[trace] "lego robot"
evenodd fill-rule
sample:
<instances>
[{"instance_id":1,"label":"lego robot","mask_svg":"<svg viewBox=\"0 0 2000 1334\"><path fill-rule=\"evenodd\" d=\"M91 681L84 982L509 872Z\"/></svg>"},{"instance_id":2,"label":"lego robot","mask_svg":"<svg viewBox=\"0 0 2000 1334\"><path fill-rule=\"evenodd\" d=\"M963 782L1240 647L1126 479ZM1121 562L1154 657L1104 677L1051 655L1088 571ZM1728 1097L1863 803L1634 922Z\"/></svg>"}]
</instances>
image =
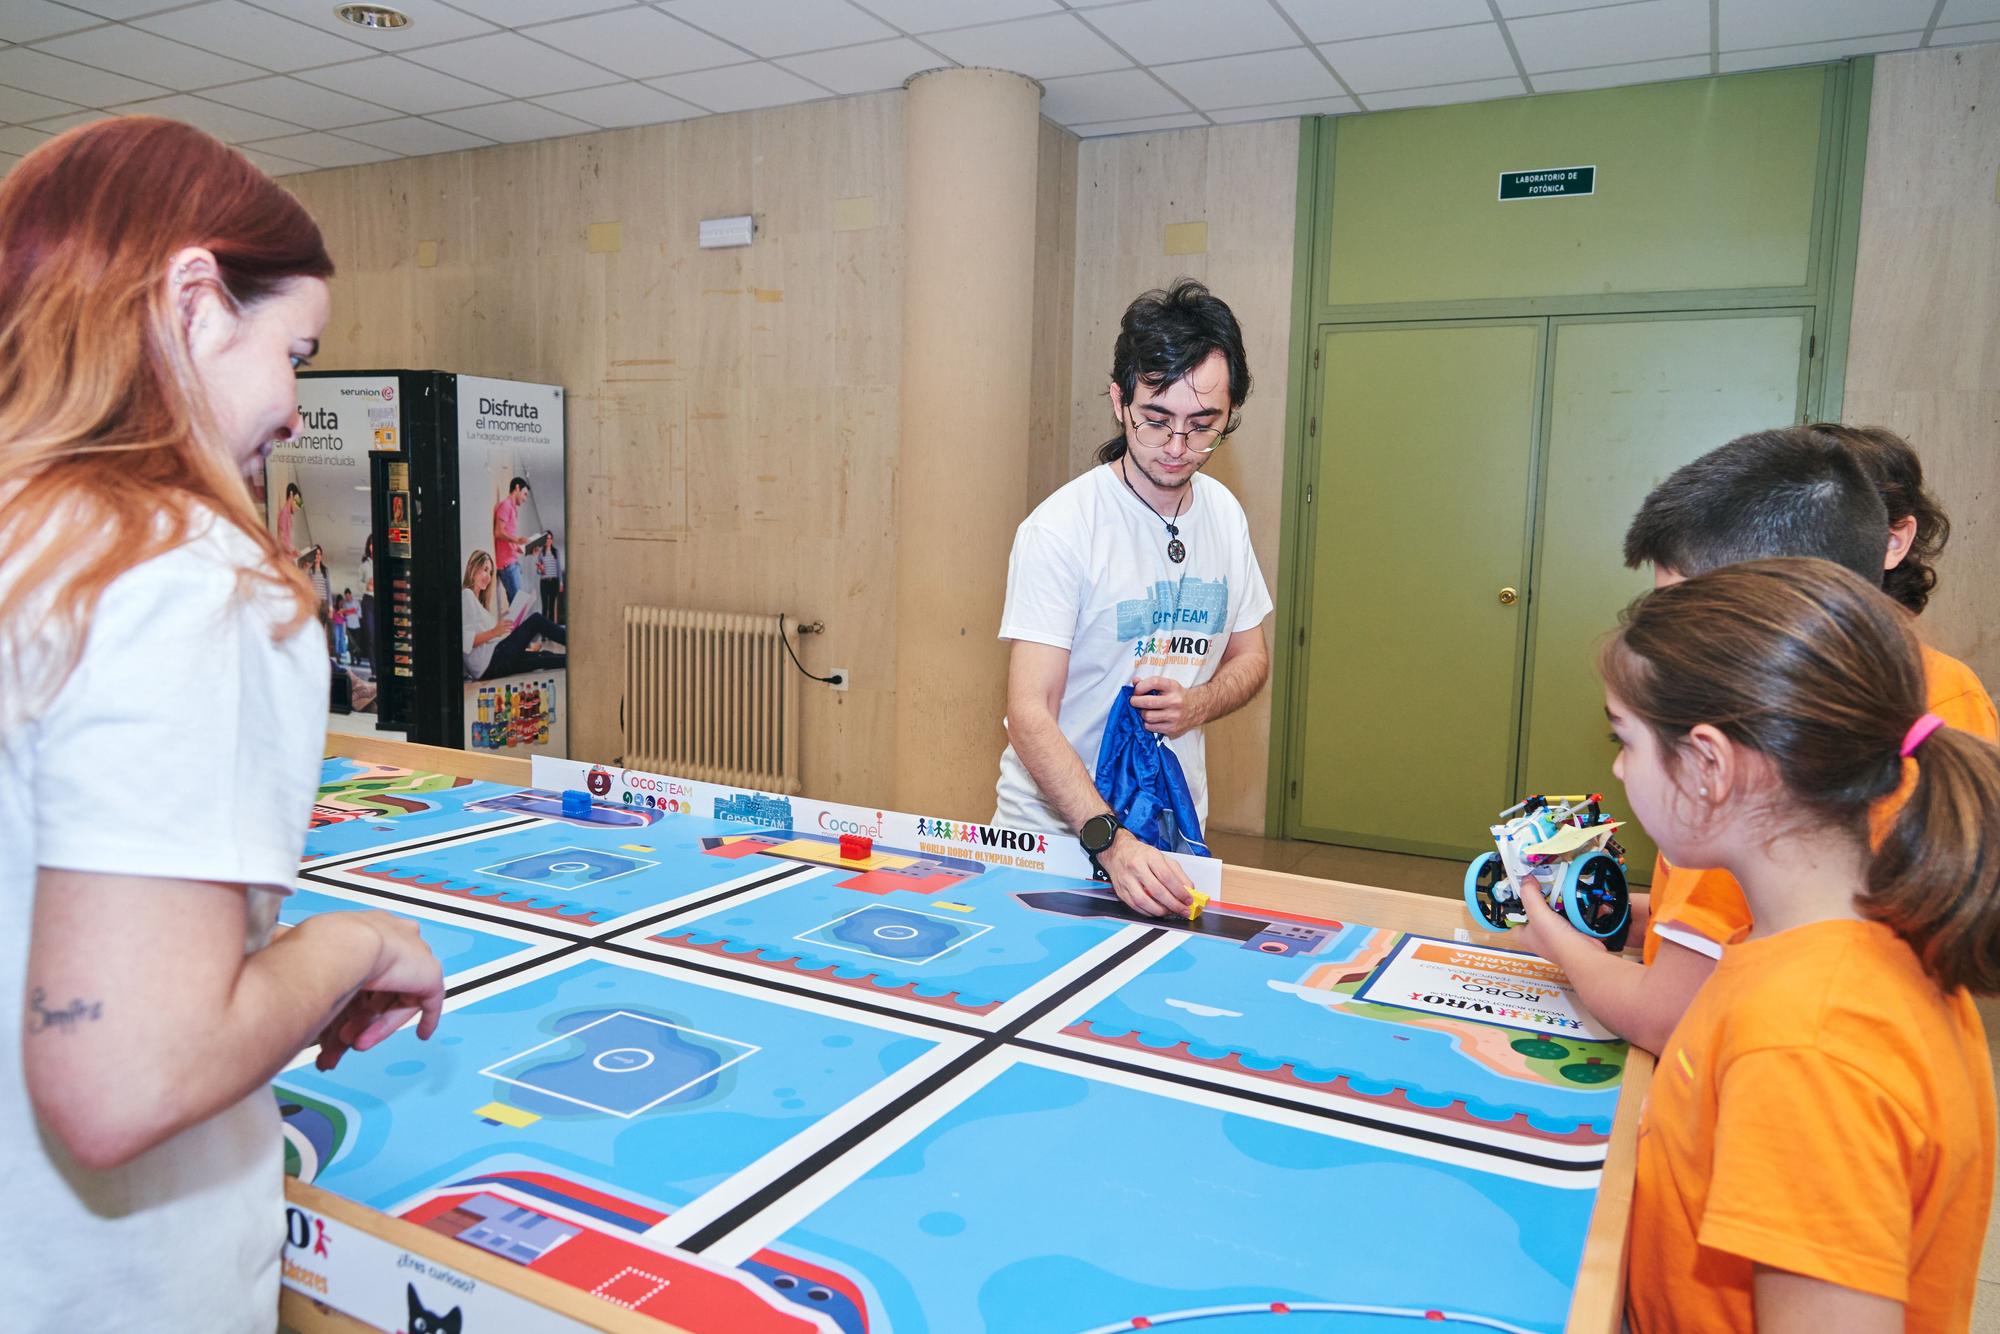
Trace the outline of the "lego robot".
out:
<instances>
[{"instance_id":1,"label":"lego robot","mask_svg":"<svg viewBox=\"0 0 2000 1334\"><path fill-rule=\"evenodd\" d=\"M1521 895L1531 886L1581 931L1604 942L1608 950L1622 950L1631 920L1623 849L1612 836L1621 823L1604 815L1601 794L1582 796L1534 795L1500 813L1491 830L1498 851L1483 854L1468 865L1464 882L1466 902L1475 920L1485 929L1501 933L1525 921Z\"/></svg>"}]
</instances>

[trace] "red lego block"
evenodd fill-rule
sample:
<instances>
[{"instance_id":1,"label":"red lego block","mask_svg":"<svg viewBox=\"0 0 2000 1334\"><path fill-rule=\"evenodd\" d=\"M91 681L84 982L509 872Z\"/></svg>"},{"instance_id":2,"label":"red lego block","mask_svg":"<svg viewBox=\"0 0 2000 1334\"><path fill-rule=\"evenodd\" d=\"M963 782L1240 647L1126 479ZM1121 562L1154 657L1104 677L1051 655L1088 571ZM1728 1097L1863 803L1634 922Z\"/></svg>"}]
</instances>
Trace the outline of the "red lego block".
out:
<instances>
[{"instance_id":1,"label":"red lego block","mask_svg":"<svg viewBox=\"0 0 2000 1334\"><path fill-rule=\"evenodd\" d=\"M842 860L859 861L868 859L872 854L872 839L866 836L842 834L839 840L839 853Z\"/></svg>"}]
</instances>

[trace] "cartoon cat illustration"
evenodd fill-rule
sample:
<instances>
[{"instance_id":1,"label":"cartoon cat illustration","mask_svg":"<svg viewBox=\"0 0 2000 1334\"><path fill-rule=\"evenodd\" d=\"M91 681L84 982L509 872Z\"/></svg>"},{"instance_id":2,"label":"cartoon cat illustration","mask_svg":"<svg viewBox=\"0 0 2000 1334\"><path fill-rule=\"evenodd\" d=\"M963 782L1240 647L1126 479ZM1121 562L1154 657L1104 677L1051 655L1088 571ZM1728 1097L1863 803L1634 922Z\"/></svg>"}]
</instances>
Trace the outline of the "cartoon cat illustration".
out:
<instances>
[{"instance_id":1,"label":"cartoon cat illustration","mask_svg":"<svg viewBox=\"0 0 2000 1334\"><path fill-rule=\"evenodd\" d=\"M448 1314L440 1316L428 1311L421 1303L412 1283L407 1285L409 1313L409 1322L406 1334L460 1334L461 1324L461 1311L455 1305Z\"/></svg>"}]
</instances>

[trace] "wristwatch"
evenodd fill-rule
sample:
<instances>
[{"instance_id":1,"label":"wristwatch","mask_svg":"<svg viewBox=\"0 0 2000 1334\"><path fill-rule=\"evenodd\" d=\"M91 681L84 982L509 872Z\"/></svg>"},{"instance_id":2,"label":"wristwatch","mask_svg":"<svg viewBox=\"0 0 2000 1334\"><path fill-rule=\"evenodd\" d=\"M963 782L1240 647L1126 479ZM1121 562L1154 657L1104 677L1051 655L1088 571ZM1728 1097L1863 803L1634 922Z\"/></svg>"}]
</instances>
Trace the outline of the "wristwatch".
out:
<instances>
[{"instance_id":1,"label":"wristwatch","mask_svg":"<svg viewBox=\"0 0 2000 1334\"><path fill-rule=\"evenodd\" d=\"M1124 827L1115 814L1107 811L1085 821L1079 830L1078 837L1080 844L1090 859L1096 879L1109 882L1109 876L1098 861L1098 856L1110 847L1118 831Z\"/></svg>"}]
</instances>

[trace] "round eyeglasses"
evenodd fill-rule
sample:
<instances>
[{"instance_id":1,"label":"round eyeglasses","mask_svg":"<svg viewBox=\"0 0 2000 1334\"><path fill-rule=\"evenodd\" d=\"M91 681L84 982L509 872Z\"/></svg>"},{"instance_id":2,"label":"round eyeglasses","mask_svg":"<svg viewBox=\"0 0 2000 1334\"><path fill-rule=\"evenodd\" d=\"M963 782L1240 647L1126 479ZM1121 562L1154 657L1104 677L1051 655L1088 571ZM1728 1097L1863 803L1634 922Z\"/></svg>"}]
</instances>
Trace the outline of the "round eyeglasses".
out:
<instances>
[{"instance_id":1,"label":"round eyeglasses","mask_svg":"<svg viewBox=\"0 0 2000 1334\"><path fill-rule=\"evenodd\" d=\"M1133 440L1138 444L1151 449L1164 449L1174 437L1179 436L1184 440L1188 451L1200 455L1210 454L1218 447L1228 432L1224 429L1211 426L1196 427L1181 431L1174 430L1170 421L1139 418L1129 420Z\"/></svg>"}]
</instances>

